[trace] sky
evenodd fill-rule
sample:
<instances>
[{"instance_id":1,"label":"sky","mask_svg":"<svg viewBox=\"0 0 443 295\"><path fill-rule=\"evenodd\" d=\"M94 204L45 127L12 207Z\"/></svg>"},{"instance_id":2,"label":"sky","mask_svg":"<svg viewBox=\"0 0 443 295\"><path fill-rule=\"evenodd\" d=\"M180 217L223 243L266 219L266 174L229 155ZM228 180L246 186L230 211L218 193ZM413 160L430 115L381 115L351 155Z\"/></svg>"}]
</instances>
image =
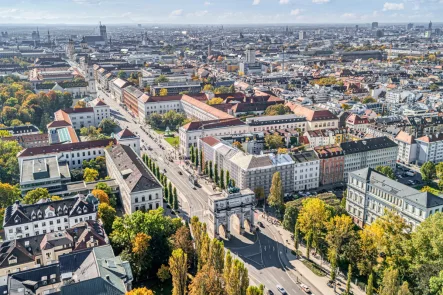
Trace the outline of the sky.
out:
<instances>
[{"instance_id":1,"label":"sky","mask_svg":"<svg viewBox=\"0 0 443 295\"><path fill-rule=\"evenodd\" d=\"M292 23L296 24L325 23L369 23L375 21L382 23L426 23L433 19L437 23L443 12L443 0L0 0L0 24L96 24L100 21L106 24L146 24L150 23L167 24L251 24Z\"/></svg>"}]
</instances>

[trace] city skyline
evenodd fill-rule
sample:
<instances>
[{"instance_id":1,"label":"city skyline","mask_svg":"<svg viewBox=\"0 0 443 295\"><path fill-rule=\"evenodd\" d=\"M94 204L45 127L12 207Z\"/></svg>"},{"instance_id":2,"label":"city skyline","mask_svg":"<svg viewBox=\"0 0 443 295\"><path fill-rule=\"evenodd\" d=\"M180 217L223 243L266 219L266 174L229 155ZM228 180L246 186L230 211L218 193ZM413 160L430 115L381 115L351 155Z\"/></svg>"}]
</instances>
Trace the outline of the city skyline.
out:
<instances>
[{"instance_id":1,"label":"city skyline","mask_svg":"<svg viewBox=\"0 0 443 295\"><path fill-rule=\"evenodd\" d=\"M50 0L24 0L11 3L3 0L0 3L0 24L95 24L99 21L109 24L214 24L274 24L279 23L292 24L316 24L335 23L346 24L369 23L376 20L381 23L410 22L416 22L425 23L437 18L443 11L442 0L379 0L369 1L357 0L353 1L345 0L228 0L197 0L185 1L170 0L165 2L133 0L130 6L123 0L64 0L60 1Z\"/></svg>"}]
</instances>

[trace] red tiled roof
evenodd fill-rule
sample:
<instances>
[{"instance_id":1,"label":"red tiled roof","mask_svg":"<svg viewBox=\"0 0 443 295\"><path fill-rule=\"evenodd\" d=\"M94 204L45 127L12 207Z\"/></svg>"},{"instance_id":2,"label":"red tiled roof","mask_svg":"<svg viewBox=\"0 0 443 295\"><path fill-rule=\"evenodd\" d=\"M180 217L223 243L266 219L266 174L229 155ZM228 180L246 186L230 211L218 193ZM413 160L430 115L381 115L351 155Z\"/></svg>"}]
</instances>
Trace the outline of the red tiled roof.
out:
<instances>
[{"instance_id":1,"label":"red tiled roof","mask_svg":"<svg viewBox=\"0 0 443 295\"><path fill-rule=\"evenodd\" d=\"M91 107L87 107L83 108L68 108L63 110L64 112L68 114L75 113L80 113L93 112L93 108Z\"/></svg>"},{"instance_id":2,"label":"red tiled roof","mask_svg":"<svg viewBox=\"0 0 443 295\"><path fill-rule=\"evenodd\" d=\"M129 138L136 137L136 135L128 129L126 127L124 130L120 131L117 135L118 138Z\"/></svg>"},{"instance_id":3,"label":"red tiled roof","mask_svg":"<svg viewBox=\"0 0 443 295\"><path fill-rule=\"evenodd\" d=\"M66 127L71 126L71 124L63 120L59 120L61 121L53 121L47 125L47 128L51 128Z\"/></svg>"},{"instance_id":4,"label":"red tiled roof","mask_svg":"<svg viewBox=\"0 0 443 295\"><path fill-rule=\"evenodd\" d=\"M67 144L56 144L48 146L38 147L27 148L23 150L19 153L18 157L26 157L38 155L49 154L72 151L77 150L88 149L108 146L111 143L115 144L118 142L114 139L105 139L103 140L99 140L83 142L79 142Z\"/></svg>"},{"instance_id":5,"label":"red tiled roof","mask_svg":"<svg viewBox=\"0 0 443 295\"><path fill-rule=\"evenodd\" d=\"M300 105L290 102L289 102L285 105L287 106L292 110L294 114L306 117L307 120L310 121L333 120L338 118L332 113L328 110L312 106L304 106Z\"/></svg>"},{"instance_id":6,"label":"red tiled roof","mask_svg":"<svg viewBox=\"0 0 443 295\"><path fill-rule=\"evenodd\" d=\"M200 140L202 141L210 146L213 146L221 142L220 141L220 140L214 137L211 136L205 137Z\"/></svg>"}]
</instances>

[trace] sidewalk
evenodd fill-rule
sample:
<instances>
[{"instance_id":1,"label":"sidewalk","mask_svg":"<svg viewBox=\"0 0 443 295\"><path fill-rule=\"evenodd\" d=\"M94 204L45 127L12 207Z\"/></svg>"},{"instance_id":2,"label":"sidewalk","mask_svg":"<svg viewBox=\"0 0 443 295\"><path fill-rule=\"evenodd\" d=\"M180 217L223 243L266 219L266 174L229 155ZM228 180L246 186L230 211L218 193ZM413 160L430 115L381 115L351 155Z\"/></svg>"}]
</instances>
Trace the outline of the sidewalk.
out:
<instances>
[{"instance_id":1,"label":"sidewalk","mask_svg":"<svg viewBox=\"0 0 443 295\"><path fill-rule=\"evenodd\" d=\"M297 259L290 251L290 250L294 250L294 243L291 237L291 233L280 226L271 225L280 234L286 247L290 248L286 255L289 261L304 277L324 295L336 295L333 288L328 287L327 283L330 279L330 267L328 262L324 261L322 262L319 256L315 257L311 255L310 259L318 265L322 267L327 273L327 275L323 277L318 276L315 274L306 266L303 263L304 258ZM336 290L339 295L345 290L347 277L340 273L337 275L337 286ZM352 281L351 284L351 290L354 295L365 295L366 293L355 285ZM300 245L299 248L305 258L306 253L306 249L303 245ZM338 284L340 282L340 287Z\"/></svg>"}]
</instances>

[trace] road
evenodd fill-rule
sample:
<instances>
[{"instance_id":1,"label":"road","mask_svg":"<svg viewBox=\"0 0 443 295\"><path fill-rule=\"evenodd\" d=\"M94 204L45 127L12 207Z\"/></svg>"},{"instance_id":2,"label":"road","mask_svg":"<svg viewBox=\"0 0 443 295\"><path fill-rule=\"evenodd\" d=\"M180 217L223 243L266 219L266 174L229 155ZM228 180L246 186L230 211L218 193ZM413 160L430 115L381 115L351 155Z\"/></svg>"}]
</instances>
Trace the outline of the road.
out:
<instances>
[{"instance_id":1,"label":"road","mask_svg":"<svg viewBox=\"0 0 443 295\"><path fill-rule=\"evenodd\" d=\"M243 260L253 281L257 284L264 284L267 290L272 290L275 294L279 294L275 285L282 285L289 294L302 295L307 293L302 291L297 283L297 277L301 279L301 276L297 275L283 251L291 251L286 249L279 233L271 231L271 226L263 218L262 222L268 225L256 235L234 235L230 241L225 241L225 247ZM168 161L168 157L174 157L175 150L154 131L142 126L126 111L115 101L110 98L108 93L98 90L98 96L103 99L111 108L111 116L120 123L121 128L127 128L141 137L142 153L148 154L150 158L155 160L161 171L167 170L166 175L177 189L180 200L181 217L186 218L198 216L200 220L205 221L204 213L207 208L208 193L211 189L200 180L202 188L193 189L188 180L189 175L185 170L185 164L176 158L172 162ZM322 294L314 289L314 294Z\"/></svg>"}]
</instances>

